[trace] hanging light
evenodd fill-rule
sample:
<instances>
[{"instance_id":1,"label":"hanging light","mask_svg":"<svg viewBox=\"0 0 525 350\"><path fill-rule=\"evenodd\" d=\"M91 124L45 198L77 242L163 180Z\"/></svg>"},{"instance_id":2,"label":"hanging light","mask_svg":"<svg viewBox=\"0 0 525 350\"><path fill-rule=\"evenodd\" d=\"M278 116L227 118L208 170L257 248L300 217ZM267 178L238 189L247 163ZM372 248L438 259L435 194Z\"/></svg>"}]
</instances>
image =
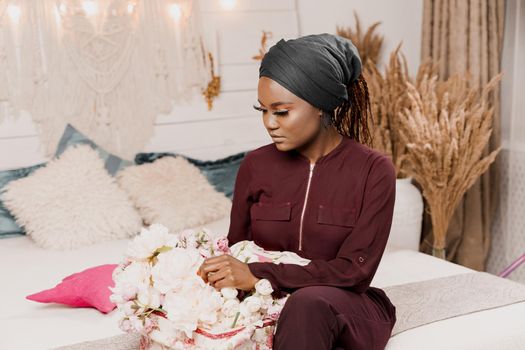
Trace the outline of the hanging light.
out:
<instances>
[{"instance_id":1,"label":"hanging light","mask_svg":"<svg viewBox=\"0 0 525 350\"><path fill-rule=\"evenodd\" d=\"M130 2L127 6L127 10L129 14L133 13L135 6L135 4L131 3Z\"/></svg>"},{"instance_id":2,"label":"hanging light","mask_svg":"<svg viewBox=\"0 0 525 350\"><path fill-rule=\"evenodd\" d=\"M84 11L87 15L91 16L95 15L98 11L98 7L96 2L92 0L87 0L89 1L85 1L82 3L82 7Z\"/></svg>"},{"instance_id":3,"label":"hanging light","mask_svg":"<svg viewBox=\"0 0 525 350\"><path fill-rule=\"evenodd\" d=\"M225 10L232 10L234 9L236 4L236 0L220 0L221 7Z\"/></svg>"},{"instance_id":4,"label":"hanging light","mask_svg":"<svg viewBox=\"0 0 525 350\"><path fill-rule=\"evenodd\" d=\"M21 15L21 11L20 6L14 4L10 4L7 8L7 12L9 16L13 22L18 23Z\"/></svg>"},{"instance_id":5,"label":"hanging light","mask_svg":"<svg viewBox=\"0 0 525 350\"><path fill-rule=\"evenodd\" d=\"M57 1L56 6L56 10L59 15L65 15L67 12L68 8L66 4L62 1Z\"/></svg>"},{"instance_id":6,"label":"hanging light","mask_svg":"<svg viewBox=\"0 0 525 350\"><path fill-rule=\"evenodd\" d=\"M169 8L169 12L174 21L178 22L180 19L182 15L182 10L179 4L177 3L173 3L175 4L171 4Z\"/></svg>"}]
</instances>

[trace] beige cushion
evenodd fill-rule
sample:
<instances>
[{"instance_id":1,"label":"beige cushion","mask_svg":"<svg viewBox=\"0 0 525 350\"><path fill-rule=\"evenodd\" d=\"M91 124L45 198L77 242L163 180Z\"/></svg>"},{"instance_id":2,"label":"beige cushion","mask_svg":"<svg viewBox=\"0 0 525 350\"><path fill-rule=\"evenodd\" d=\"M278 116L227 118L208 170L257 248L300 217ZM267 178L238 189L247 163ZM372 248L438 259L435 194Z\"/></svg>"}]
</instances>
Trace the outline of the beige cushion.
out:
<instances>
[{"instance_id":1,"label":"beige cushion","mask_svg":"<svg viewBox=\"0 0 525 350\"><path fill-rule=\"evenodd\" d=\"M163 157L152 163L128 167L118 173L117 177L119 185L127 192L137 208L146 224L159 223L164 225L174 232L189 228L193 228L219 219L229 215L231 208L231 200L222 193L215 190L198 168L182 157Z\"/></svg>"},{"instance_id":2,"label":"beige cushion","mask_svg":"<svg viewBox=\"0 0 525 350\"><path fill-rule=\"evenodd\" d=\"M67 149L59 158L51 160L46 166L37 170L29 176L12 182L7 185L2 196L5 205L14 216L17 222L37 244L45 248L60 249L70 249L104 241L129 237L139 233L142 226L141 219L126 194L104 168L104 162L89 145L80 145Z\"/></svg>"}]
</instances>

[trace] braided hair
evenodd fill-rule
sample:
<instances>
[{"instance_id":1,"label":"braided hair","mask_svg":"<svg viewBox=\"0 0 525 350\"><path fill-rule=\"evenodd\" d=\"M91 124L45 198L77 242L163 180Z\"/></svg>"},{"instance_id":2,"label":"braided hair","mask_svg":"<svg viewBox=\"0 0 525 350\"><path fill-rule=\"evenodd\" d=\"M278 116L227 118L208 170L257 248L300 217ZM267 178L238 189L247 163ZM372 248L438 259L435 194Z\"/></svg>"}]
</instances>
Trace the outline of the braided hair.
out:
<instances>
[{"instance_id":1,"label":"braided hair","mask_svg":"<svg viewBox=\"0 0 525 350\"><path fill-rule=\"evenodd\" d=\"M372 138L368 128L368 121L372 118L372 114L368 87L365 79L361 74L355 81L347 86L348 100L344 100L336 109L330 112L324 112L331 120L331 124L334 125L339 133L350 137L360 143L371 146Z\"/></svg>"}]
</instances>

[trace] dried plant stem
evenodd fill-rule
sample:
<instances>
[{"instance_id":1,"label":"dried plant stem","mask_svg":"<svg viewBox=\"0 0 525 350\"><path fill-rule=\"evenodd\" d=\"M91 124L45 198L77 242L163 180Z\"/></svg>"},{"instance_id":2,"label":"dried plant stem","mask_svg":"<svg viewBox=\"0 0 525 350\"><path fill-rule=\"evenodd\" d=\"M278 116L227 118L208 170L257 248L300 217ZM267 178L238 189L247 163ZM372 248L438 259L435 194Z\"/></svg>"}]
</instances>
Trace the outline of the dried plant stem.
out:
<instances>
[{"instance_id":1,"label":"dried plant stem","mask_svg":"<svg viewBox=\"0 0 525 350\"><path fill-rule=\"evenodd\" d=\"M405 172L421 185L424 196L428 203L431 215L434 238L433 248L442 251L446 245L446 235L450 220L463 195L486 170L495 159L501 148L496 149L487 156L482 156L492 132L493 109L489 104L489 96L501 79L501 75L494 77L480 92L478 88L469 88L467 75L456 75L441 83L436 76L423 75L420 79L418 88L407 81L407 93L410 103L399 115L398 122L399 134L407 148Z\"/></svg>"},{"instance_id":2,"label":"dried plant stem","mask_svg":"<svg viewBox=\"0 0 525 350\"><path fill-rule=\"evenodd\" d=\"M363 65L369 63L376 65L378 61L381 51L383 41L383 37L375 33L376 28L380 25L380 21L373 24L363 33L358 15L354 10L354 16L356 23L356 28L355 30L349 27L345 27L337 26L336 30L336 34L349 39L352 41L358 50Z\"/></svg>"}]
</instances>

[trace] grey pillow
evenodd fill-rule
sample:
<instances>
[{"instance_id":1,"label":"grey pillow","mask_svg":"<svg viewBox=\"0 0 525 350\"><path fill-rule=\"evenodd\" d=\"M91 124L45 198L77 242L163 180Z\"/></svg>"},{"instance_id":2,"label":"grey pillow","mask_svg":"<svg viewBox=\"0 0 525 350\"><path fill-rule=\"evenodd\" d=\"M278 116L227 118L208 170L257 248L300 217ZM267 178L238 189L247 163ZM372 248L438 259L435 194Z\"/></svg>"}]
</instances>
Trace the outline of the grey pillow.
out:
<instances>
[{"instance_id":1,"label":"grey pillow","mask_svg":"<svg viewBox=\"0 0 525 350\"><path fill-rule=\"evenodd\" d=\"M3 204L2 199L3 190L8 183L25 177L32 173L37 169L45 165L47 163L42 163L33 166L10 170L0 171L0 238L4 238L21 235L25 234L24 230L17 224L14 218Z\"/></svg>"},{"instance_id":2,"label":"grey pillow","mask_svg":"<svg viewBox=\"0 0 525 350\"><path fill-rule=\"evenodd\" d=\"M135 163L122 159L114 155L109 153L97 145L90 139L71 125L68 123L60 140L55 153L55 157L60 156L69 146L80 144L86 144L98 152L99 156L103 159L106 169L110 175L115 175L120 170Z\"/></svg>"}]
</instances>

